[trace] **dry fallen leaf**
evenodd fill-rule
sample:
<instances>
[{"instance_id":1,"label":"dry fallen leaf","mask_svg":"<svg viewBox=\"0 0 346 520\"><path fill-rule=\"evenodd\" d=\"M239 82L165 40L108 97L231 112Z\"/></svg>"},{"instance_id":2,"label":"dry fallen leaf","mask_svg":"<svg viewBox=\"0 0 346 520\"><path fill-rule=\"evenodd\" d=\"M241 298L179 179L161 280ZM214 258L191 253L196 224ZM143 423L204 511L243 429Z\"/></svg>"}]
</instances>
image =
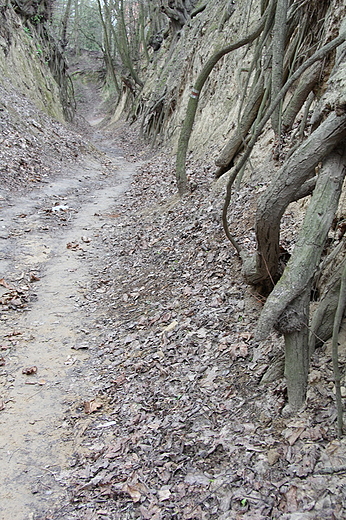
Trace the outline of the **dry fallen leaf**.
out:
<instances>
[{"instance_id":1,"label":"dry fallen leaf","mask_svg":"<svg viewBox=\"0 0 346 520\"><path fill-rule=\"evenodd\" d=\"M86 414L89 414L94 412L102 408L102 404L101 402L94 400L90 400L92 401L88 401L84 402L84 410Z\"/></svg>"},{"instance_id":2,"label":"dry fallen leaf","mask_svg":"<svg viewBox=\"0 0 346 520\"><path fill-rule=\"evenodd\" d=\"M167 326L163 329L163 332L168 332L173 331L178 324L179 323L175 320L172 322Z\"/></svg>"},{"instance_id":3,"label":"dry fallen leaf","mask_svg":"<svg viewBox=\"0 0 346 520\"><path fill-rule=\"evenodd\" d=\"M37 372L37 368L36 366L32 366L30 367L24 368L22 369L22 373L27 375L36 374Z\"/></svg>"},{"instance_id":4,"label":"dry fallen leaf","mask_svg":"<svg viewBox=\"0 0 346 520\"><path fill-rule=\"evenodd\" d=\"M105 459L111 459L116 457L119 455L119 451L122 449L123 445L121 440L116 440L112 445L108 446L106 453L104 455Z\"/></svg>"},{"instance_id":5,"label":"dry fallen leaf","mask_svg":"<svg viewBox=\"0 0 346 520\"><path fill-rule=\"evenodd\" d=\"M253 338L253 334L250 332L243 332L239 334L240 337L246 341L248 341Z\"/></svg>"},{"instance_id":6,"label":"dry fallen leaf","mask_svg":"<svg viewBox=\"0 0 346 520\"><path fill-rule=\"evenodd\" d=\"M150 504L148 508L147 508L142 505L139 508L140 511L143 519L146 520L155 520L160 517L161 509L156 505L154 505Z\"/></svg>"},{"instance_id":7,"label":"dry fallen leaf","mask_svg":"<svg viewBox=\"0 0 346 520\"><path fill-rule=\"evenodd\" d=\"M268 462L271 466L273 465L279 460L280 456L279 452L275 449L270 449L267 454Z\"/></svg>"},{"instance_id":8,"label":"dry fallen leaf","mask_svg":"<svg viewBox=\"0 0 346 520\"><path fill-rule=\"evenodd\" d=\"M79 245L78 243L74 242L70 242L66 244L67 249L76 250L78 250L80 246Z\"/></svg>"},{"instance_id":9,"label":"dry fallen leaf","mask_svg":"<svg viewBox=\"0 0 346 520\"><path fill-rule=\"evenodd\" d=\"M295 512L298 510L297 493L297 488L296 486L292 485L285 495L287 504L287 511L290 512Z\"/></svg>"},{"instance_id":10,"label":"dry fallen leaf","mask_svg":"<svg viewBox=\"0 0 346 520\"><path fill-rule=\"evenodd\" d=\"M137 486L133 485L125 484L123 488L123 492L128 493L133 501L135 503L140 501L142 496L141 492L140 491Z\"/></svg>"},{"instance_id":11,"label":"dry fallen leaf","mask_svg":"<svg viewBox=\"0 0 346 520\"><path fill-rule=\"evenodd\" d=\"M239 343L237 344L232 344L229 351L232 358L233 359L235 359L239 357L246 357L248 354L248 347L246 343Z\"/></svg>"},{"instance_id":12,"label":"dry fallen leaf","mask_svg":"<svg viewBox=\"0 0 346 520\"><path fill-rule=\"evenodd\" d=\"M89 347L89 345L85 343L80 343L82 344L77 344L72 346L71 349L78 350L87 350Z\"/></svg>"},{"instance_id":13,"label":"dry fallen leaf","mask_svg":"<svg viewBox=\"0 0 346 520\"><path fill-rule=\"evenodd\" d=\"M305 429L304 425L296 428L287 428L283 433L284 436L288 442L290 446L293 446L295 443L300 437L305 430Z\"/></svg>"},{"instance_id":14,"label":"dry fallen leaf","mask_svg":"<svg viewBox=\"0 0 346 520\"><path fill-rule=\"evenodd\" d=\"M3 401L0 401L0 411L4 410L5 409L5 405Z\"/></svg>"},{"instance_id":15,"label":"dry fallen leaf","mask_svg":"<svg viewBox=\"0 0 346 520\"><path fill-rule=\"evenodd\" d=\"M169 499L171 495L171 492L168 486L164 486L159 490L158 491L158 497L160 501L170 500Z\"/></svg>"},{"instance_id":16,"label":"dry fallen leaf","mask_svg":"<svg viewBox=\"0 0 346 520\"><path fill-rule=\"evenodd\" d=\"M4 357L0 357L0 366L4 366L6 363L5 358Z\"/></svg>"},{"instance_id":17,"label":"dry fallen leaf","mask_svg":"<svg viewBox=\"0 0 346 520\"><path fill-rule=\"evenodd\" d=\"M117 386L119 386L126 382L126 378L124 374L122 374L114 380L111 382Z\"/></svg>"},{"instance_id":18,"label":"dry fallen leaf","mask_svg":"<svg viewBox=\"0 0 346 520\"><path fill-rule=\"evenodd\" d=\"M0 281L0 285L8 289L13 289L13 287L7 283L4 279L5 278L1 278Z\"/></svg>"}]
</instances>

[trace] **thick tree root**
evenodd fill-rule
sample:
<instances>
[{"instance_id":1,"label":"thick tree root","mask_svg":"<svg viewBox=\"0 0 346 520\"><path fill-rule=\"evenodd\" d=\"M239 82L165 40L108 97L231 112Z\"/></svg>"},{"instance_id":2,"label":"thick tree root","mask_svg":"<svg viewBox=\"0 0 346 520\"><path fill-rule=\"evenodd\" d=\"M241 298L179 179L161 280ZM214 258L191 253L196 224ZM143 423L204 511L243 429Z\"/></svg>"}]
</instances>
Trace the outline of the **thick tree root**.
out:
<instances>
[{"instance_id":1,"label":"thick tree root","mask_svg":"<svg viewBox=\"0 0 346 520\"><path fill-rule=\"evenodd\" d=\"M321 345L332 337L334 320L339 298L341 274L346 264L346 260L341 263L328 284L319 304L312 317L310 327L309 350L311 356L314 352L316 347Z\"/></svg>"},{"instance_id":2,"label":"thick tree root","mask_svg":"<svg viewBox=\"0 0 346 520\"><path fill-rule=\"evenodd\" d=\"M236 154L240 152L244 145L245 139L247 134L256 118L264 93L264 83L262 78L258 86L253 94L250 98L245 108L240 122L234 134L230 139L215 162L216 166L220 168L215 177L219 177L228 170Z\"/></svg>"},{"instance_id":3,"label":"thick tree root","mask_svg":"<svg viewBox=\"0 0 346 520\"><path fill-rule=\"evenodd\" d=\"M341 191L342 184L346 173L346 157L343 149L334 151L327 157L319 175L314 192L301 229L295 249L282 276L267 299L261 314L256 331L256 336L258 340L266 338L277 322L280 316L291 302L295 300L309 285L312 280L320 260L326 237L334 217Z\"/></svg>"},{"instance_id":4,"label":"thick tree root","mask_svg":"<svg viewBox=\"0 0 346 520\"><path fill-rule=\"evenodd\" d=\"M308 96L316 84L317 84L321 74L322 66L321 61L314 64L303 74L293 95L283 114L282 121L282 126L285 132L291 129L298 113L302 107Z\"/></svg>"},{"instance_id":5,"label":"thick tree root","mask_svg":"<svg viewBox=\"0 0 346 520\"><path fill-rule=\"evenodd\" d=\"M295 412L303 406L305 401L308 376L309 361L308 340L308 326L307 328L310 298L310 287L308 284L304 290L288 307L284 313L286 320L283 320L283 315L281 316L280 325L280 331L283 332L285 339L285 374L287 385L288 403L289 411Z\"/></svg>"},{"instance_id":6,"label":"thick tree root","mask_svg":"<svg viewBox=\"0 0 346 520\"><path fill-rule=\"evenodd\" d=\"M233 169L227 189L223 211L223 224L225 231L227 237L230 233L228 227L227 218L225 218L231 199L231 188L237 175L243 168L247 162L257 141L265 126L277 106L283 99L286 94L291 87L300 76L315 63L321 60L346 40L346 32L344 32L318 50L297 69L287 81L273 101L271 103L261 120L258 124L255 131L248 144L245 152L243 156L236 166ZM308 175L306 179L310 176Z\"/></svg>"}]
</instances>

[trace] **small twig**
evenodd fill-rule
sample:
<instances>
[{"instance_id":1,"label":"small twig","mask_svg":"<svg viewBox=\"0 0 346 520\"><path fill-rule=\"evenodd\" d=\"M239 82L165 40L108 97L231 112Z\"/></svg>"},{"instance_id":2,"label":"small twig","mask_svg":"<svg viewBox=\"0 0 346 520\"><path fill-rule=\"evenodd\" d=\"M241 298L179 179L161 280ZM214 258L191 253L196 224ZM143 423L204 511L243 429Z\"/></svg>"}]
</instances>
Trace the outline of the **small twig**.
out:
<instances>
[{"instance_id":1,"label":"small twig","mask_svg":"<svg viewBox=\"0 0 346 520\"><path fill-rule=\"evenodd\" d=\"M268 265L265 258L263 254L259 253L257 254L260 254L261 258L262 258L265 265L266 270L271 282L274 288L275 284L271 274L269 270Z\"/></svg>"},{"instance_id":2,"label":"small twig","mask_svg":"<svg viewBox=\"0 0 346 520\"><path fill-rule=\"evenodd\" d=\"M41 390L39 390L36 392L35 392L31 395L25 399L27 401L31 399L43 391L43 386L45 385L42 385L40 389Z\"/></svg>"},{"instance_id":3,"label":"small twig","mask_svg":"<svg viewBox=\"0 0 346 520\"><path fill-rule=\"evenodd\" d=\"M327 474L342 473L346 472L346 466L340 466L335 468L331 467L322 468L318 471L313 473L315 474L313 475L317 475L321 474L322 475Z\"/></svg>"},{"instance_id":4,"label":"small twig","mask_svg":"<svg viewBox=\"0 0 346 520\"><path fill-rule=\"evenodd\" d=\"M21 451L21 448L18 448L12 452L8 460L9 463L16 452Z\"/></svg>"},{"instance_id":5,"label":"small twig","mask_svg":"<svg viewBox=\"0 0 346 520\"><path fill-rule=\"evenodd\" d=\"M336 395L337 417L337 434L339 439L343 436L343 413L340 382L341 382L341 375L338 360L338 336L345 308L346 298L346 263L341 278L341 283L338 303L334 320L332 342L332 358Z\"/></svg>"}]
</instances>

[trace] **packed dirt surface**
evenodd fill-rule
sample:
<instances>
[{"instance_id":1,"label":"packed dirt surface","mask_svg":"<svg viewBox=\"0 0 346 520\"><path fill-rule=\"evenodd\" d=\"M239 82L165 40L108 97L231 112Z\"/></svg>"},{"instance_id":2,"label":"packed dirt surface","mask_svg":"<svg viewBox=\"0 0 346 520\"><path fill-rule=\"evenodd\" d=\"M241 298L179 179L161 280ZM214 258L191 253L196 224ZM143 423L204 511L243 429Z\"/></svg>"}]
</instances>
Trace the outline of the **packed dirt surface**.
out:
<instances>
[{"instance_id":1,"label":"packed dirt surface","mask_svg":"<svg viewBox=\"0 0 346 520\"><path fill-rule=\"evenodd\" d=\"M316 353L311 370L307 406L296 418L282 415L286 400L282 363L282 339L275 335L258 345L251 336L262 303L242 282L240 263L224 236L220 221L224 181L214 184L211 165L188 164L193 192L180 200L176 195L172 162L163 152L142 148L126 125L106 132L92 131L85 126L85 135L95 143L92 147L77 135L67 164L51 161L33 183L25 176L19 186L14 173L19 163L5 156L8 175L1 201L1 338L0 455L1 459L0 520L125 520L129 519L224 520L238 519L341 520L346 515L345 474L345 441L336 441L332 367L328 347ZM234 200L231 218L233 229L248 249L255 247L251 226L256 197L264 184L247 182ZM87 102L83 112L93 124L100 120ZM64 144L70 142L67 130L56 128ZM9 127L6 139L19 142ZM24 147L28 165L35 159ZM346 362L344 350L339 361Z\"/></svg>"},{"instance_id":2,"label":"packed dirt surface","mask_svg":"<svg viewBox=\"0 0 346 520\"><path fill-rule=\"evenodd\" d=\"M103 161L86 157L82 163L66 169L58 177L25 195L8 196L2 200L1 227L2 255L0 262L2 275L1 284L1 296L5 309L0 323L3 340L1 345L3 364L1 368L4 387L0 433L3 443L1 447L1 520L12 518L18 520L32 518L36 510L45 510L51 501L60 497L59 476L63 465L74 457L75 441L65 424L64 415L72 403L83 406L83 402L92 399L90 384L86 383L85 374L89 348L98 341L99 331L94 329L95 309L86 299L91 272L102 268L98 242L101 229L105 222L104 217L127 188L135 167L123 159L116 159L123 153L115 148L113 157Z\"/></svg>"}]
</instances>

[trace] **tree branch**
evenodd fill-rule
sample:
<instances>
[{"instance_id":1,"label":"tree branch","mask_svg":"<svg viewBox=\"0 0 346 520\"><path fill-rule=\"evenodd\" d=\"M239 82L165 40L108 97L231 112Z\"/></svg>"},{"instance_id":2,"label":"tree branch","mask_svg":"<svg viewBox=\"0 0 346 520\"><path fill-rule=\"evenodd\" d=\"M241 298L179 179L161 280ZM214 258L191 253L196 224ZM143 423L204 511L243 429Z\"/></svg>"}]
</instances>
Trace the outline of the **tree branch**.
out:
<instances>
[{"instance_id":1,"label":"tree branch","mask_svg":"<svg viewBox=\"0 0 346 520\"><path fill-rule=\"evenodd\" d=\"M187 151L199 100L200 93L209 75L219 60L225 55L254 41L261 33L265 25L268 16L270 16L275 7L276 2L272 0L266 10L264 14L255 29L248 35L242 39L227 46L215 52L209 59L199 75L192 90L189 100L185 118L181 130L178 143L178 147L176 161L176 174L178 190L181 195L188 191L188 186L185 167Z\"/></svg>"},{"instance_id":2,"label":"tree branch","mask_svg":"<svg viewBox=\"0 0 346 520\"><path fill-rule=\"evenodd\" d=\"M343 43L346 39L346 31L317 51L297 69L297 70L287 81L269 107L262 119L259 123L255 132L248 144L247 149L242 158L234 168L232 175L232 185L239 172L240 172L250 156L253 148L257 141L265 126L279 102L281 101L289 89L293 84L301 75L306 70L317 61L321 60L329 53ZM231 186L227 186L226 196L225 198L223 214L227 214L227 210L231 199ZM227 232L226 230L228 225L227 220L223 222L226 235L227 237Z\"/></svg>"}]
</instances>

